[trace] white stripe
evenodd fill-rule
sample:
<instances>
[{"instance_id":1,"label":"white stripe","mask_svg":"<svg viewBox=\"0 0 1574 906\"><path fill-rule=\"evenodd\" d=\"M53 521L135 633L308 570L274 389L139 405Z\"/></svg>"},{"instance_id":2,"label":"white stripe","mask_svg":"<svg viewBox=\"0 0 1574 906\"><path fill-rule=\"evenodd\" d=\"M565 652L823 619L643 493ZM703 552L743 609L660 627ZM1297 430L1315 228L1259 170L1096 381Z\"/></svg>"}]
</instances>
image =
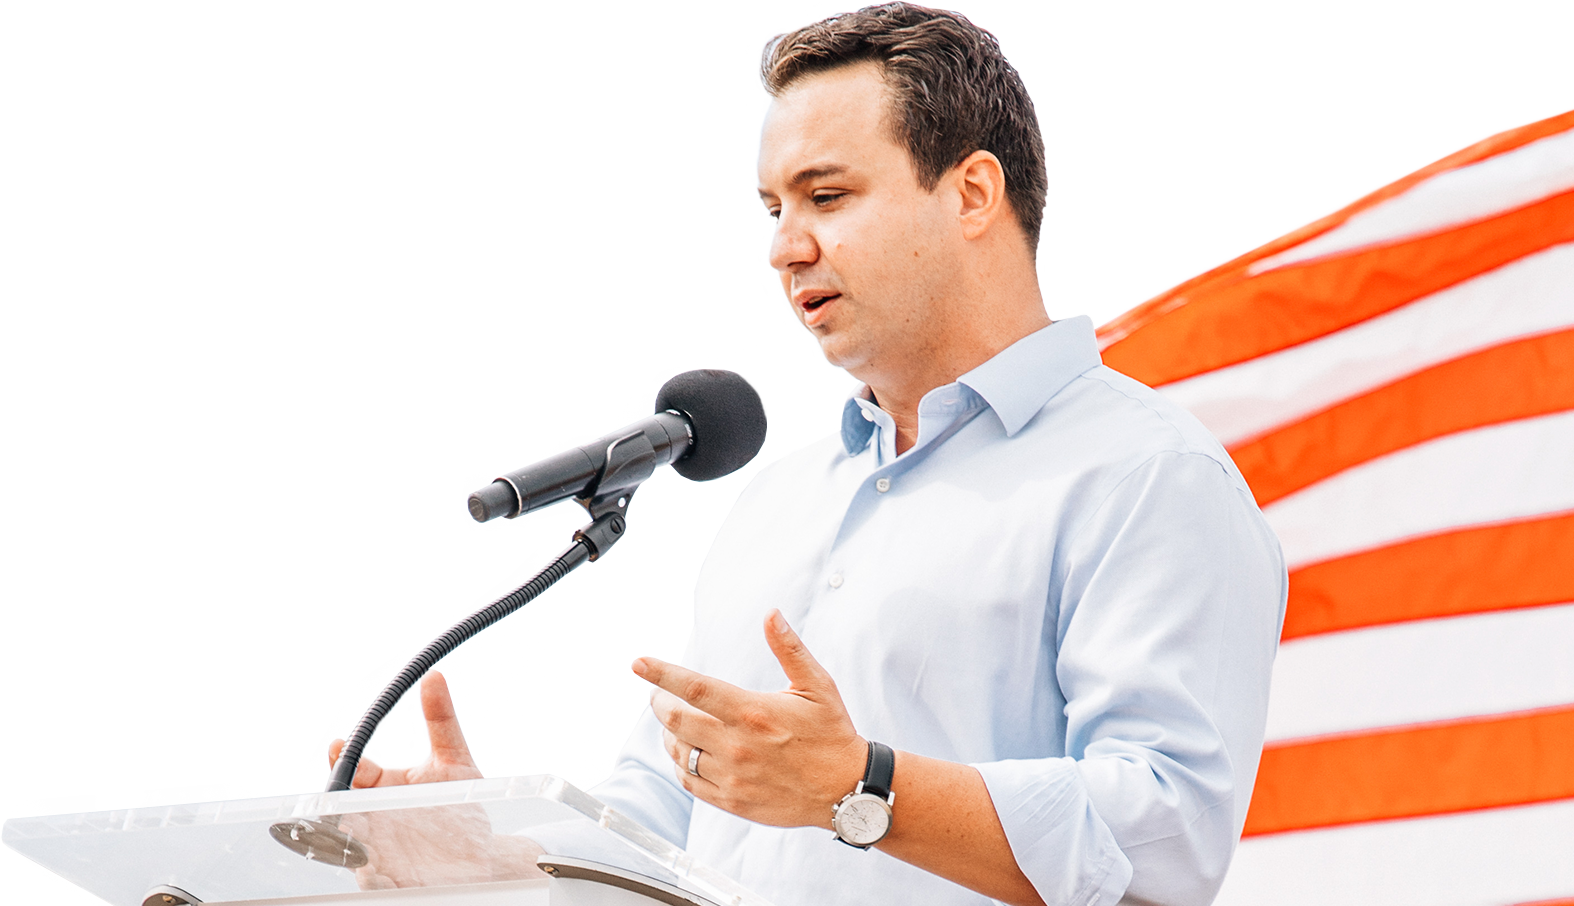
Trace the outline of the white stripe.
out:
<instances>
[{"instance_id":1,"label":"white stripe","mask_svg":"<svg viewBox=\"0 0 1574 906\"><path fill-rule=\"evenodd\" d=\"M1404 192L1355 215L1336 228L1281 253L1254 263L1249 272L1254 274L1293 263L1331 255L1381 243L1393 242L1485 219L1574 188L1574 129L1538 140L1514 150L1427 179Z\"/></svg>"},{"instance_id":2,"label":"white stripe","mask_svg":"<svg viewBox=\"0 0 1574 906\"><path fill-rule=\"evenodd\" d=\"M1241 843L1215 906L1494 906L1574 896L1574 800L1554 803L1249 838Z\"/></svg>"},{"instance_id":3,"label":"white stripe","mask_svg":"<svg viewBox=\"0 0 1574 906\"><path fill-rule=\"evenodd\" d=\"M1390 312L1298 346L1161 387L1163 394L1193 412L1225 445L1233 445L1430 366L1501 343L1574 325L1574 243L1551 247Z\"/></svg>"},{"instance_id":4,"label":"white stripe","mask_svg":"<svg viewBox=\"0 0 1574 906\"><path fill-rule=\"evenodd\" d=\"M1409 538L1471 525L1522 518L1574 508L1574 414L1574 410L1444 436L1355 466L1270 504L1262 511L1279 538L1290 569Z\"/></svg>"},{"instance_id":5,"label":"white stripe","mask_svg":"<svg viewBox=\"0 0 1574 906\"><path fill-rule=\"evenodd\" d=\"M1574 603L1399 624L1291 640L1281 646L1274 666L1266 736L1271 741L1574 704Z\"/></svg>"}]
</instances>

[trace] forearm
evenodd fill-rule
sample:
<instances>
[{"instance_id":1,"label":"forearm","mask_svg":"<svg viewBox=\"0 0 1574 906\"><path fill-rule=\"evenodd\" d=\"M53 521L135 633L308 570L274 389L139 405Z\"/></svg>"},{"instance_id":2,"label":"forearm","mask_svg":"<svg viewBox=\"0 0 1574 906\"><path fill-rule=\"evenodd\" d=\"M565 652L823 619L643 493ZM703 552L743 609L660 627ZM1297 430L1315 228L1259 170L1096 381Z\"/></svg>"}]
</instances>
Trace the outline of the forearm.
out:
<instances>
[{"instance_id":1,"label":"forearm","mask_svg":"<svg viewBox=\"0 0 1574 906\"><path fill-rule=\"evenodd\" d=\"M1017 863L982 776L970 766L897 751L893 786L893 822L889 834L876 846L885 853L978 892L1010 904L1044 904L1040 896Z\"/></svg>"}]
</instances>

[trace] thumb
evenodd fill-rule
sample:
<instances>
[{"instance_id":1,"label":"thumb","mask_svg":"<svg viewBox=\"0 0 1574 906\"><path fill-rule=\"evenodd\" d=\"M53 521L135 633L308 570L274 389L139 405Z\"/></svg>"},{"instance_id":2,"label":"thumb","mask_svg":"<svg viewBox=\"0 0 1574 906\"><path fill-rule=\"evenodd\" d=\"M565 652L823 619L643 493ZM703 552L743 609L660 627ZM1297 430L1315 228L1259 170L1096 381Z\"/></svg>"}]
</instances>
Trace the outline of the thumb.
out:
<instances>
[{"instance_id":1,"label":"thumb","mask_svg":"<svg viewBox=\"0 0 1574 906\"><path fill-rule=\"evenodd\" d=\"M814 692L828 691L835 696L835 684L829 674L812 655L800 637L789 625L778 609L773 609L765 620L765 635L770 648L788 678L791 689L799 691Z\"/></svg>"},{"instance_id":2,"label":"thumb","mask_svg":"<svg viewBox=\"0 0 1574 906\"><path fill-rule=\"evenodd\" d=\"M386 772L372 760L364 757L358 761L356 770L352 779L352 787L357 789L366 787L379 785ZM329 768L335 767L346 744L344 739L335 739L329 745ZM402 780L393 780L394 783L402 783Z\"/></svg>"}]
</instances>

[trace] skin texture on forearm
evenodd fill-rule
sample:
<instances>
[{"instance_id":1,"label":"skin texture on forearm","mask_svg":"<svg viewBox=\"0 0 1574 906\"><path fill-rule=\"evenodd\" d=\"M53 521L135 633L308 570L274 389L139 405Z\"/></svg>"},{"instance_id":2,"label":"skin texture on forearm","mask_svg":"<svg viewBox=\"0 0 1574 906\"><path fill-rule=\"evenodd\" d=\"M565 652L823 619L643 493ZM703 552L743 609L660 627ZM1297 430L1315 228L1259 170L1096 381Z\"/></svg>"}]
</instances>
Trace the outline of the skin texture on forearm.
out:
<instances>
[{"instance_id":1,"label":"skin texture on forearm","mask_svg":"<svg viewBox=\"0 0 1574 906\"><path fill-rule=\"evenodd\" d=\"M875 847L889 855L1013 906L1041 906L1044 902L1018 866L981 774L970 766L897 751L893 787L893 823L888 836Z\"/></svg>"}]
</instances>

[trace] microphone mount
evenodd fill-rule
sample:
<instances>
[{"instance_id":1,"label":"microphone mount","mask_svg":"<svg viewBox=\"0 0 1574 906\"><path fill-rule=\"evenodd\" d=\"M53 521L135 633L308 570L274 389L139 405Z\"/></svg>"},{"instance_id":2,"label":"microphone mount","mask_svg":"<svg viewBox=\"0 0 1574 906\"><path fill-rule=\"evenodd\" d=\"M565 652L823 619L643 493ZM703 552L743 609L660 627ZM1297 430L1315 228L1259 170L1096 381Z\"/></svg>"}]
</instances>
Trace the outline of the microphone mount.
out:
<instances>
[{"instance_id":1,"label":"microphone mount","mask_svg":"<svg viewBox=\"0 0 1574 906\"><path fill-rule=\"evenodd\" d=\"M636 431L611 440L606 451L605 464L590 493L575 499L592 518L592 522L576 532L573 539L590 544L589 560L595 561L621 539L627 528L625 516L628 504L639 485L653 474L658 463L656 451L644 432Z\"/></svg>"}]
</instances>

